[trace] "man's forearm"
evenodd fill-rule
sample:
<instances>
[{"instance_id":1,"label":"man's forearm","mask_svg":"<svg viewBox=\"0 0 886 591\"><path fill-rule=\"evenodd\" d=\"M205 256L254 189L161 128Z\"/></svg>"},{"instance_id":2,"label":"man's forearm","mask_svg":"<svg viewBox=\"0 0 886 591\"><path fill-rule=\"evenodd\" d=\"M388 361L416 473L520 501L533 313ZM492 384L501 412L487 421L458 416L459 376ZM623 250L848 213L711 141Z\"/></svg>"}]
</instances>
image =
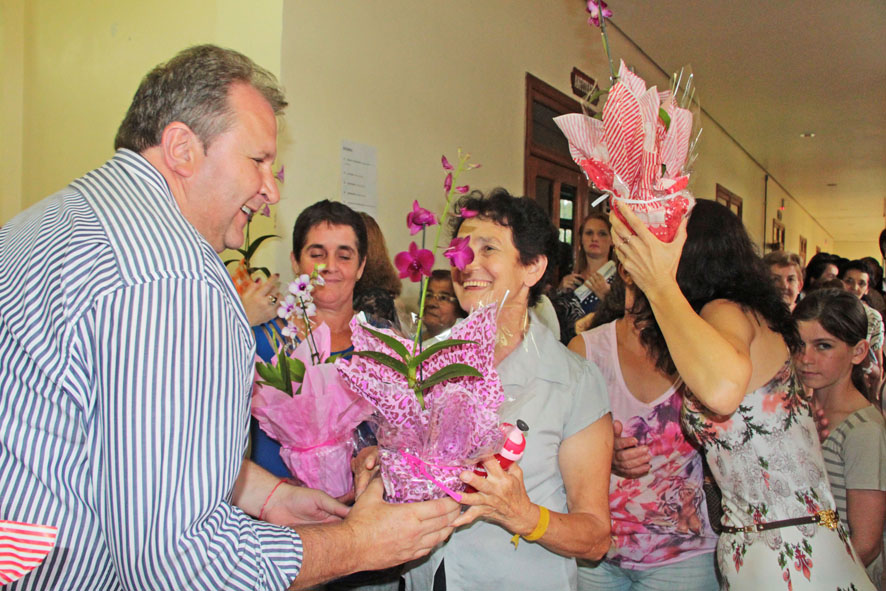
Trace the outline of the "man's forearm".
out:
<instances>
[{"instance_id":1,"label":"man's forearm","mask_svg":"<svg viewBox=\"0 0 886 591\"><path fill-rule=\"evenodd\" d=\"M354 530L345 522L334 524L303 526L296 528L302 540L303 550L302 566L296 579L289 587L290 591L310 588L326 581L352 573L362 569L361 564L360 550L355 543Z\"/></svg>"},{"instance_id":2,"label":"man's forearm","mask_svg":"<svg viewBox=\"0 0 886 591\"><path fill-rule=\"evenodd\" d=\"M237 479L235 483L232 500L234 504L253 517L258 517L262 506L269 494L280 479L252 461L244 459Z\"/></svg>"}]
</instances>

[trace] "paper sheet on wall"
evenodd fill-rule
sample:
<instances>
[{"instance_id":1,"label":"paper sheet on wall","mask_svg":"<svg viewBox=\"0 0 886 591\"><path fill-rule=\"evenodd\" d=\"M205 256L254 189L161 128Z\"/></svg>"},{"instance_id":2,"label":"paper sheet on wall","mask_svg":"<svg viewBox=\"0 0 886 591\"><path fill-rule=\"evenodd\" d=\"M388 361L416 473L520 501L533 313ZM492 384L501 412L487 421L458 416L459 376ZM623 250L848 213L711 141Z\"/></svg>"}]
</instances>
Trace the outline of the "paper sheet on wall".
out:
<instances>
[{"instance_id":1,"label":"paper sheet on wall","mask_svg":"<svg viewBox=\"0 0 886 591\"><path fill-rule=\"evenodd\" d=\"M377 190L377 149L373 146L362 144L347 140L342 140L341 149L342 187L341 201L355 210L365 212L373 216L377 216L378 201Z\"/></svg>"}]
</instances>

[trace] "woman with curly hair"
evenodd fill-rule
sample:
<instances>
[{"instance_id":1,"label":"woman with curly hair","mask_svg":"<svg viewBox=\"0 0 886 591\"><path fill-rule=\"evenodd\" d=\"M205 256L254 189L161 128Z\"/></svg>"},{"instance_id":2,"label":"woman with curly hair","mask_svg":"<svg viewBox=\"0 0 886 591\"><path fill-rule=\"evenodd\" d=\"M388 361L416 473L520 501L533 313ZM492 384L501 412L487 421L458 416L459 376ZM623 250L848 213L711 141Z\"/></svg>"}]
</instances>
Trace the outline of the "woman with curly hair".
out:
<instances>
[{"instance_id":1,"label":"woman with curly hair","mask_svg":"<svg viewBox=\"0 0 886 591\"><path fill-rule=\"evenodd\" d=\"M802 346L798 331L762 259L758 256L740 220L723 205L700 199L671 244L659 241L626 205L617 204L625 222L611 215L617 255L649 303L649 317L640 336L652 356L674 369L686 385L681 421L689 436L702 446L712 472L723 494L723 524L716 554L725 589L773 589L779 580L783 589L874 589L837 518L811 410L810 401L798 383L790 358Z\"/></svg>"}]
</instances>

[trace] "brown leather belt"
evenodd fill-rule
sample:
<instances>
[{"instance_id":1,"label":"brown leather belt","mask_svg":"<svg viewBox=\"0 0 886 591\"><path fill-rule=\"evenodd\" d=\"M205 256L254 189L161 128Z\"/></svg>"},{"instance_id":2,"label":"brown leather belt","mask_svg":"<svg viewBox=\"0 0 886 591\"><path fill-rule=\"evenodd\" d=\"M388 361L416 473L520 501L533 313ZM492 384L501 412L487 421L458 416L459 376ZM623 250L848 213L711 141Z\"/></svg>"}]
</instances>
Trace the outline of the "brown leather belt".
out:
<instances>
[{"instance_id":1,"label":"brown leather belt","mask_svg":"<svg viewBox=\"0 0 886 591\"><path fill-rule=\"evenodd\" d=\"M838 523L837 513L833 510L825 510L812 515L796 518L765 523L759 523L741 527L722 525L722 533L753 533L761 531L792 526L803 525L811 523L819 523L823 526L832 530L836 529Z\"/></svg>"}]
</instances>

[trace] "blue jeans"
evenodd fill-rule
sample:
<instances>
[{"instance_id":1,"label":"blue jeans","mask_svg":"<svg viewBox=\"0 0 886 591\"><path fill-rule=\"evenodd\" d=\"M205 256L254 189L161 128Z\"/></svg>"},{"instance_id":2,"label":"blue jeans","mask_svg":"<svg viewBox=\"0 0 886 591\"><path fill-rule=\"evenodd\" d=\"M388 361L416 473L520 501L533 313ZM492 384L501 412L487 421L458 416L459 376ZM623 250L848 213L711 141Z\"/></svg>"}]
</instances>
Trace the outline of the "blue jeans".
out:
<instances>
[{"instance_id":1,"label":"blue jeans","mask_svg":"<svg viewBox=\"0 0 886 591\"><path fill-rule=\"evenodd\" d=\"M603 561L594 566L585 561L578 560L578 591L716 591L720 589L715 570L715 552L710 552L675 563L643 570L621 568Z\"/></svg>"}]
</instances>

